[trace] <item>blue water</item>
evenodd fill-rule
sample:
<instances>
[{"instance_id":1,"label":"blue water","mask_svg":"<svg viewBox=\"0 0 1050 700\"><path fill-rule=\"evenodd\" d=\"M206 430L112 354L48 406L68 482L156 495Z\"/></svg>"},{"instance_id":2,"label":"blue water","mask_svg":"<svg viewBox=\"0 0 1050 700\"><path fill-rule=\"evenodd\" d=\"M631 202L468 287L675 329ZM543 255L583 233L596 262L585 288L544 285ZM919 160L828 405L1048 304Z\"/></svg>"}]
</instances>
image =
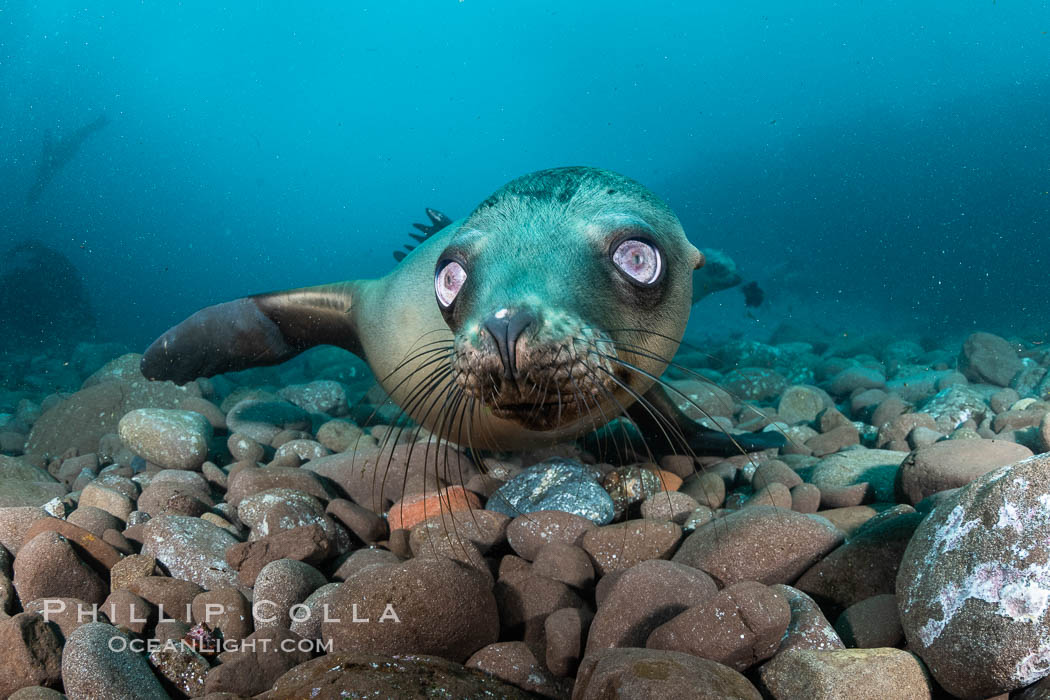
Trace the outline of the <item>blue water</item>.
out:
<instances>
[{"instance_id":1,"label":"blue water","mask_svg":"<svg viewBox=\"0 0 1050 700\"><path fill-rule=\"evenodd\" d=\"M766 292L767 303L749 313L735 289L708 299L694 309L692 333L765 337L782 321L823 323L832 330L960 336L977 328L1032 338L1046 333L1050 219L1050 12L1047 1L805 2L498 2L491 0L344 3L24 1L8 0L0 8L0 248L33 238L66 255L79 270L97 316L97 338L139 347L200 306L254 292L384 274L426 205L460 217L501 184L532 169L583 163L620 171L647 184L672 204L697 246L723 248ZM29 204L46 131L59 139L104 114L108 119ZM46 299L8 294L24 316L54 313Z\"/></svg>"}]
</instances>

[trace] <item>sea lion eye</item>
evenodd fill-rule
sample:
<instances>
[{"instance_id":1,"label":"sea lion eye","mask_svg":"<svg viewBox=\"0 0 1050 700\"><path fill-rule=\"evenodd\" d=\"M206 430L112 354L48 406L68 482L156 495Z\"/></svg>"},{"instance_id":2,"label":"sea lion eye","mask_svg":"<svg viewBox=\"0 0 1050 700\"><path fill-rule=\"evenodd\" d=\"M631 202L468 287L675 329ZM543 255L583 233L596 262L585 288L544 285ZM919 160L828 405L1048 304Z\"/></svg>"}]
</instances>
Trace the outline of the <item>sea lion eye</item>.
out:
<instances>
[{"instance_id":1,"label":"sea lion eye","mask_svg":"<svg viewBox=\"0 0 1050 700\"><path fill-rule=\"evenodd\" d=\"M447 260L438 267L435 278L435 291L438 302L444 308L451 306L467 278L466 271L460 263L454 260Z\"/></svg>"},{"instance_id":2,"label":"sea lion eye","mask_svg":"<svg viewBox=\"0 0 1050 700\"><path fill-rule=\"evenodd\" d=\"M650 285L656 282L662 270L662 262L660 254L656 247L645 241L637 239L627 239L620 243L613 253L612 258L617 267L635 282L642 285Z\"/></svg>"}]
</instances>

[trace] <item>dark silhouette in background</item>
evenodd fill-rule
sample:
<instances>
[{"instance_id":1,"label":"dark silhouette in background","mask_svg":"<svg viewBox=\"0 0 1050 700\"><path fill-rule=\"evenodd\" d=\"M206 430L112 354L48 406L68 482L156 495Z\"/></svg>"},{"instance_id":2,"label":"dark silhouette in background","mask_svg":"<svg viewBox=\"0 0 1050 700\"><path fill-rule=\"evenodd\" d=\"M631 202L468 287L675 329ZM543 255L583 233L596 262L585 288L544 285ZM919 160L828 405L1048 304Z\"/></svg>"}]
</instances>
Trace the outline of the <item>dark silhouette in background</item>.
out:
<instances>
[{"instance_id":1,"label":"dark silhouette in background","mask_svg":"<svg viewBox=\"0 0 1050 700\"><path fill-rule=\"evenodd\" d=\"M68 348L90 337L95 329L95 315L79 271L66 256L37 240L27 240L6 251L0 261L0 327L5 331L0 337L0 356L13 351L21 352L31 347Z\"/></svg>"},{"instance_id":2,"label":"dark silhouette in background","mask_svg":"<svg viewBox=\"0 0 1050 700\"><path fill-rule=\"evenodd\" d=\"M109 124L109 118L103 113L93 121L81 127L72 133L61 138L57 142L53 140L50 130L45 132L42 154L39 164L36 178L29 190L27 197L27 204L33 204L38 201L42 193L58 173L73 159L86 139Z\"/></svg>"}]
</instances>

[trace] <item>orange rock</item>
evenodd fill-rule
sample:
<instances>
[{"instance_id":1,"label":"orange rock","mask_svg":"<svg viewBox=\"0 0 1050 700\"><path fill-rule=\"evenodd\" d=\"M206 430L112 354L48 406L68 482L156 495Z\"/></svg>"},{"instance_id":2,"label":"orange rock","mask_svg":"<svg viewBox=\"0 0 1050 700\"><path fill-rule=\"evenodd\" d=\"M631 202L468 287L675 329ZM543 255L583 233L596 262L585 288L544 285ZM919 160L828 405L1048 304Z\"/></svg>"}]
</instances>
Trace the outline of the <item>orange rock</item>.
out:
<instances>
[{"instance_id":1,"label":"orange rock","mask_svg":"<svg viewBox=\"0 0 1050 700\"><path fill-rule=\"evenodd\" d=\"M410 495L395 503L388 512L387 516L390 532L400 529L409 530L416 524L445 512L451 512L474 509L480 509L482 505L477 495L466 490L461 486L451 486L436 492Z\"/></svg>"},{"instance_id":2,"label":"orange rock","mask_svg":"<svg viewBox=\"0 0 1050 700\"><path fill-rule=\"evenodd\" d=\"M677 491L683 482L683 479L672 472L656 468L649 470L657 475L660 480L662 486L662 490L667 491Z\"/></svg>"}]
</instances>

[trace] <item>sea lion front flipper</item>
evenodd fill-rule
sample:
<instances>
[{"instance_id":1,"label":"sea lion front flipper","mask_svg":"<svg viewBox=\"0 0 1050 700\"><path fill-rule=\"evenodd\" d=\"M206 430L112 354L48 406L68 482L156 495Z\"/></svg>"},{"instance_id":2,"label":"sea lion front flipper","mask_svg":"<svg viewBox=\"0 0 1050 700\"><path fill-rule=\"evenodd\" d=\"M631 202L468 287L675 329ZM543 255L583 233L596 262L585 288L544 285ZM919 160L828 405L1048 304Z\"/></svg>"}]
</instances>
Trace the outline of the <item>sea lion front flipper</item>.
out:
<instances>
[{"instance_id":1,"label":"sea lion front flipper","mask_svg":"<svg viewBox=\"0 0 1050 700\"><path fill-rule=\"evenodd\" d=\"M141 364L142 373L149 379L168 380L183 384L200 377L282 362L313 346L329 343L359 354L360 346L355 322L351 312L359 282L338 283L251 296L202 309L166 332L151 344L144 354Z\"/></svg>"},{"instance_id":2,"label":"sea lion front flipper","mask_svg":"<svg viewBox=\"0 0 1050 700\"><path fill-rule=\"evenodd\" d=\"M640 400L628 408L627 413L642 434L650 448L663 453L682 453L686 451L682 442L683 438L695 455L702 456L730 456L782 446L785 442L784 436L775 432L746 433L733 435L706 427L689 418L668 395L663 386L655 383Z\"/></svg>"}]
</instances>

